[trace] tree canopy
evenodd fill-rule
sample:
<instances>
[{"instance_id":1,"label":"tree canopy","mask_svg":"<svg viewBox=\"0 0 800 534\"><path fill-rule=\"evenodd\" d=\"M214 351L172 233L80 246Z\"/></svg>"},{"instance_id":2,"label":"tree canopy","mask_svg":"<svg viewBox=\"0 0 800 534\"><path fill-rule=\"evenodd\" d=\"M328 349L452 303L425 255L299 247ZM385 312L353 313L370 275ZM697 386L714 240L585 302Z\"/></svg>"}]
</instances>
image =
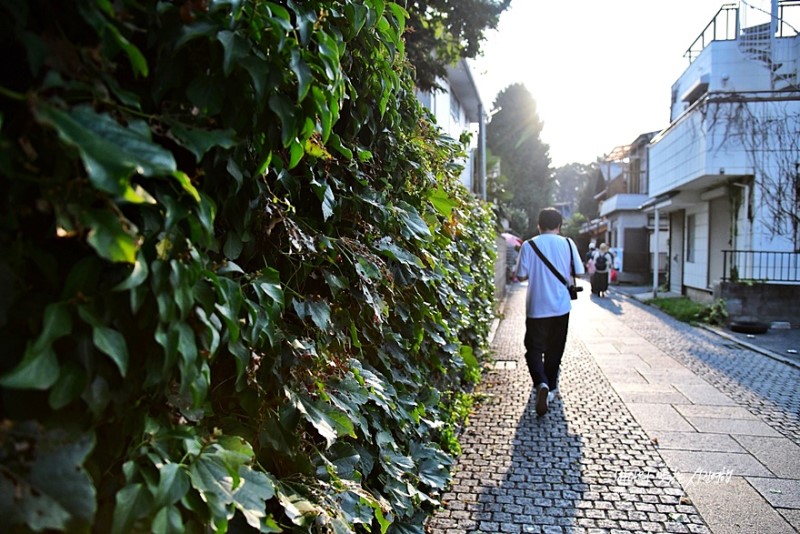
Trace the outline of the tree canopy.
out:
<instances>
[{"instance_id":1,"label":"tree canopy","mask_svg":"<svg viewBox=\"0 0 800 534\"><path fill-rule=\"evenodd\" d=\"M461 0L457 2L450 0L407 0L406 5L409 15L405 36L407 57L415 69L415 82L420 89L427 90L436 87L436 78L446 75L446 67L455 63L461 58L474 58L478 53L486 30L496 28L500 15L510 4L510 0Z\"/></svg>"},{"instance_id":2,"label":"tree canopy","mask_svg":"<svg viewBox=\"0 0 800 534\"><path fill-rule=\"evenodd\" d=\"M494 108L498 110L487 127L487 147L501 159L502 174L508 178L507 190L514 194L509 203L513 207L525 210L529 219L527 234L535 233L538 212L552 203L555 187L552 170L550 166L549 146L541 140L543 124L538 115L535 100L523 84L513 84L499 93L494 102Z\"/></svg>"}]
</instances>

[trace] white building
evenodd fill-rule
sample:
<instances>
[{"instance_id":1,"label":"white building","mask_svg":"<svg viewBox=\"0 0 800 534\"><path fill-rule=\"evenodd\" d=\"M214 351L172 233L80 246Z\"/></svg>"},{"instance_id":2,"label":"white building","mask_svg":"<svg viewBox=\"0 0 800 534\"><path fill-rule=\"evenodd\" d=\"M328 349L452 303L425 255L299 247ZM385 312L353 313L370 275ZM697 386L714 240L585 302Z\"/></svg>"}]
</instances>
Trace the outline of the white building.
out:
<instances>
[{"instance_id":1,"label":"white building","mask_svg":"<svg viewBox=\"0 0 800 534\"><path fill-rule=\"evenodd\" d=\"M432 112L438 125L446 135L457 141L466 133L471 134L470 141L466 148L467 156L461 176L461 183L479 197L485 198L485 185L486 173L481 154L485 154L485 117L483 104L468 62L462 58L456 65L447 68L447 78L438 81L441 91L418 92L418 98L422 104Z\"/></svg>"},{"instance_id":2,"label":"white building","mask_svg":"<svg viewBox=\"0 0 800 534\"><path fill-rule=\"evenodd\" d=\"M604 241L610 246L615 258L615 268L620 282L645 283L652 279L652 251L661 250L658 266L658 272L663 274L665 257L664 251L667 240L667 230L665 226L655 231L653 214L642 211L641 206L649 200L648 155L648 144L657 132L651 132L640 135L629 145L615 147L603 160L598 162L598 167L605 184L605 189L595 196L600 200L599 214L605 225L604 235L596 237L595 241ZM660 249L656 247L655 241L661 243Z\"/></svg>"},{"instance_id":3,"label":"white building","mask_svg":"<svg viewBox=\"0 0 800 534\"><path fill-rule=\"evenodd\" d=\"M656 220L669 220L669 290L703 300L710 300L719 282L743 279L774 283L800 283L797 252L800 248L800 183L800 91L798 73L800 61L800 39L795 28L800 28L800 6L797 2L748 0L739 4L725 4L686 53L690 64L672 87L671 124L654 138L649 149L650 173L650 200L645 204Z\"/></svg>"}]
</instances>

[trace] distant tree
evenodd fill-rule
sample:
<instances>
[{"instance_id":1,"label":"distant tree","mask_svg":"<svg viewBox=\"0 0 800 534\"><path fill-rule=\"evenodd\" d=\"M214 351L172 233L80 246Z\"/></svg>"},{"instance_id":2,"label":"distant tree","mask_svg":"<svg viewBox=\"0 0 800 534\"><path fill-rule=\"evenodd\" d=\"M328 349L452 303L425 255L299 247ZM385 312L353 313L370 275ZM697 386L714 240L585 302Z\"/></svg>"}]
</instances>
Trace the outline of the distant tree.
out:
<instances>
[{"instance_id":1,"label":"distant tree","mask_svg":"<svg viewBox=\"0 0 800 534\"><path fill-rule=\"evenodd\" d=\"M538 115L534 98L522 84L513 84L499 93L494 103L494 108L498 110L487 128L487 147L502 160L503 175L508 177L508 189L514 196L508 201L511 206L526 211L529 220L526 234L533 234L540 209L552 204L554 189L553 173L550 165L549 146L540 139L543 124Z\"/></svg>"},{"instance_id":2,"label":"distant tree","mask_svg":"<svg viewBox=\"0 0 800 534\"><path fill-rule=\"evenodd\" d=\"M498 207L499 217L508 221L507 229L515 235L523 238L530 237L529 226L529 219L527 211L522 209L513 207L508 204L503 204Z\"/></svg>"},{"instance_id":3,"label":"distant tree","mask_svg":"<svg viewBox=\"0 0 800 534\"><path fill-rule=\"evenodd\" d=\"M454 64L463 58L473 58L477 56L486 31L497 27L500 15L510 4L510 0L461 0L457 2L450 0L406 0L405 5L409 15L405 31L406 54L410 62L415 68L415 82L422 91L437 88L436 77L444 77L448 65Z\"/></svg>"},{"instance_id":4,"label":"distant tree","mask_svg":"<svg viewBox=\"0 0 800 534\"><path fill-rule=\"evenodd\" d=\"M497 205L506 203L513 198L513 193L508 189L509 178L503 174L502 163L500 159L490 150L486 149L487 177L487 200Z\"/></svg>"},{"instance_id":5,"label":"distant tree","mask_svg":"<svg viewBox=\"0 0 800 534\"><path fill-rule=\"evenodd\" d=\"M577 211L583 214L589 220L593 219L599 216L599 207L598 202L595 198L596 194L603 190L604 184L603 178L595 163L590 165L591 170L587 176L587 179L583 186L578 199Z\"/></svg>"},{"instance_id":6,"label":"distant tree","mask_svg":"<svg viewBox=\"0 0 800 534\"><path fill-rule=\"evenodd\" d=\"M564 221L561 232L562 235L569 237L575 240L579 239L581 232L580 232L582 224L586 222L587 218L579 212L574 212L571 217Z\"/></svg>"},{"instance_id":7,"label":"distant tree","mask_svg":"<svg viewBox=\"0 0 800 534\"><path fill-rule=\"evenodd\" d=\"M594 168L592 164L571 163L560 167L555 170L554 176L556 192L555 193L556 201L560 203L568 203L571 207L576 208L582 191L586 185L594 176Z\"/></svg>"}]
</instances>

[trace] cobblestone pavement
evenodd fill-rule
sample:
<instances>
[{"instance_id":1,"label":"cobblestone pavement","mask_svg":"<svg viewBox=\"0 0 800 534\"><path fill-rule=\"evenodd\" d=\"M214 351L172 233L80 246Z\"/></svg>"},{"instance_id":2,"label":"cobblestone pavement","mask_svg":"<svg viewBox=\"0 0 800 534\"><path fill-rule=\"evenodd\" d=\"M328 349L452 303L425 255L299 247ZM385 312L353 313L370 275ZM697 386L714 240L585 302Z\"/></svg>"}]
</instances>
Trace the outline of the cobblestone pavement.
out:
<instances>
[{"instance_id":1,"label":"cobblestone pavement","mask_svg":"<svg viewBox=\"0 0 800 534\"><path fill-rule=\"evenodd\" d=\"M663 462L655 445L636 422L610 385L587 349L571 327L561 375L562 399L554 401L547 416L537 418L531 396L532 385L524 360L524 285L512 289L493 342L495 370L486 375L479 391L485 395L462 438L463 452L456 467L453 485L443 497L444 508L429 521L427 528L431 534L510 532L573 533L658 532L711 532L694 506L686 499L679 483Z\"/></svg>"},{"instance_id":2,"label":"cobblestone pavement","mask_svg":"<svg viewBox=\"0 0 800 534\"><path fill-rule=\"evenodd\" d=\"M635 323L638 334L666 352L706 381L719 389L780 433L800 446L800 369L758 354L712 332L680 322L653 307L647 306L632 299L626 299L621 302L616 300L600 301L599 305L618 313L623 305L626 322Z\"/></svg>"}]
</instances>

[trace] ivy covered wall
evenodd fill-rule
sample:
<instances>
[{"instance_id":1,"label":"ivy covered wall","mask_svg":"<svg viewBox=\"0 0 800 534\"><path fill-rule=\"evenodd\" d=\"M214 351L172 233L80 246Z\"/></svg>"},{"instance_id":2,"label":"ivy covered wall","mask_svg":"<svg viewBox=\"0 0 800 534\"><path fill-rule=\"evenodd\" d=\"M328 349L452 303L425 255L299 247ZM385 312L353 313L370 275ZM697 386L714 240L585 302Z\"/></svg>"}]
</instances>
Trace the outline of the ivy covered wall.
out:
<instances>
[{"instance_id":1,"label":"ivy covered wall","mask_svg":"<svg viewBox=\"0 0 800 534\"><path fill-rule=\"evenodd\" d=\"M465 390L476 381L492 316L494 233L490 211L457 184L459 146L443 139L415 98L403 49L404 9L384 0L259 1L0 0L0 38L4 55L0 75L0 514L11 532L55 530L82 532L333 531L418 532L447 482Z\"/></svg>"}]
</instances>

